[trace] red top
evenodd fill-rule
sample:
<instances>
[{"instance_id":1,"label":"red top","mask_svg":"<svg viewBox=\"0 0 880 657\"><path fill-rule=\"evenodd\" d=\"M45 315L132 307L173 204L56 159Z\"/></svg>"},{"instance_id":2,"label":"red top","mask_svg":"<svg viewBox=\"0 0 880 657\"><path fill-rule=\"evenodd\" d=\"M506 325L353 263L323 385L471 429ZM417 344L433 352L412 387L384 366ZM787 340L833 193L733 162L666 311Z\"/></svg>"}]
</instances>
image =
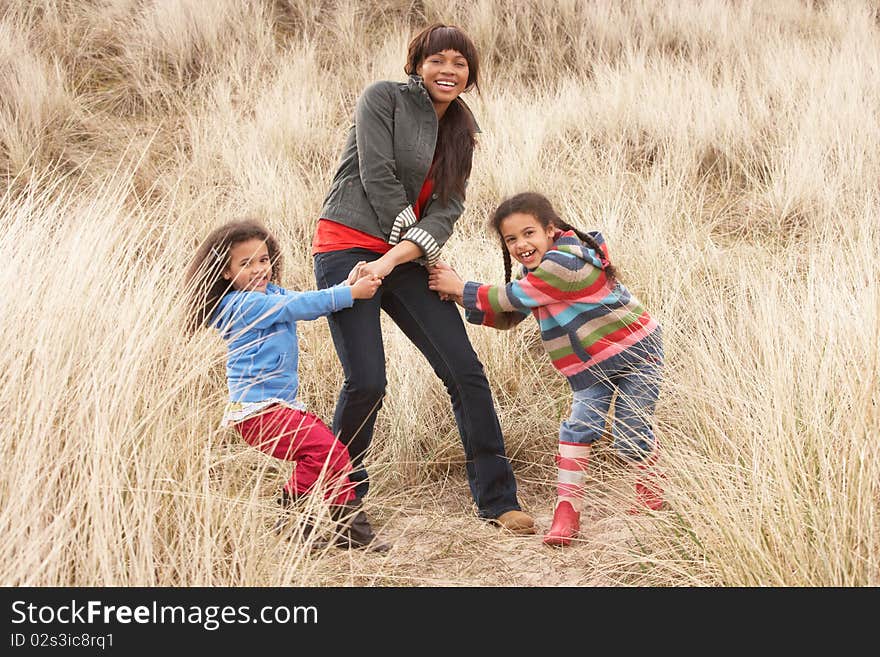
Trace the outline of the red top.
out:
<instances>
[{"instance_id":1,"label":"red top","mask_svg":"<svg viewBox=\"0 0 880 657\"><path fill-rule=\"evenodd\" d=\"M331 220L320 218L317 224L312 246L312 254L344 250L352 248L363 248L381 254L387 253L393 246L382 239ZM429 176L425 180L413 209L415 216L419 218L433 191L433 179Z\"/></svg>"}]
</instances>

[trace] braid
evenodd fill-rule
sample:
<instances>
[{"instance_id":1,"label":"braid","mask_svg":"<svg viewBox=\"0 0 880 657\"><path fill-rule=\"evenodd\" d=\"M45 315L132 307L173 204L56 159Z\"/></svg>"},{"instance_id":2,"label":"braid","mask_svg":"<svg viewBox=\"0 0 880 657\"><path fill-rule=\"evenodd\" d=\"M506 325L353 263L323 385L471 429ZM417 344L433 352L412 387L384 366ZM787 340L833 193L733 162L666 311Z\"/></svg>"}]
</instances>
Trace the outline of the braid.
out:
<instances>
[{"instance_id":1,"label":"braid","mask_svg":"<svg viewBox=\"0 0 880 657\"><path fill-rule=\"evenodd\" d=\"M505 272L505 284L511 282L512 268L512 263L510 254L504 243L503 238L501 241Z\"/></svg>"},{"instance_id":2,"label":"braid","mask_svg":"<svg viewBox=\"0 0 880 657\"><path fill-rule=\"evenodd\" d=\"M605 259L602 251L599 245L592 236L568 224L562 222L557 226L564 231L573 231L581 241L585 243L590 248L598 255L600 259ZM603 268L608 279L616 279L616 268L609 263Z\"/></svg>"}]
</instances>

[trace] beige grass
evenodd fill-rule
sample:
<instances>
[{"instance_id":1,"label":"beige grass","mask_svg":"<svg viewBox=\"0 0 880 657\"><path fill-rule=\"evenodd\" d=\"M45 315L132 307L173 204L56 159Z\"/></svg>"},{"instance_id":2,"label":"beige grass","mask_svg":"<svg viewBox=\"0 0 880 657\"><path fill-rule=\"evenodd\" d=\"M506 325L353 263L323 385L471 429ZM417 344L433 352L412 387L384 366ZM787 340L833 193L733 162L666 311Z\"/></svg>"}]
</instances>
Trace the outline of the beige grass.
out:
<instances>
[{"instance_id":1,"label":"beige grass","mask_svg":"<svg viewBox=\"0 0 880 657\"><path fill-rule=\"evenodd\" d=\"M0 256L1 408L0 581L5 585L716 585L880 585L880 409L880 190L880 9L875 2L694 3L477 2L260 2L8 0L0 3ZM668 366L657 416L672 511L638 517L625 516L632 484L606 445L597 450L583 540L569 551L549 551L537 539L509 538L473 519L456 430L441 384L397 328L387 324L389 396L377 422L369 510L396 546L388 556L311 550L299 540L279 541L272 533L275 494L289 471L217 427L225 392L222 343L210 332L189 340L181 333L181 277L194 246L213 225L244 213L261 215L278 234L288 260L286 286L313 288L309 241L360 88L376 78L401 79L406 42L417 27L435 18L467 26L483 54L482 92L468 97L483 128L465 212L444 257L470 278L501 281L501 256L483 221L502 195L530 188L546 193L573 224L604 231L621 276L664 325ZM525 504L546 528L552 504L556 431L571 395L543 354L533 324L510 333L469 328L490 379ZM301 324L302 398L329 421L342 375L324 320Z\"/></svg>"}]
</instances>

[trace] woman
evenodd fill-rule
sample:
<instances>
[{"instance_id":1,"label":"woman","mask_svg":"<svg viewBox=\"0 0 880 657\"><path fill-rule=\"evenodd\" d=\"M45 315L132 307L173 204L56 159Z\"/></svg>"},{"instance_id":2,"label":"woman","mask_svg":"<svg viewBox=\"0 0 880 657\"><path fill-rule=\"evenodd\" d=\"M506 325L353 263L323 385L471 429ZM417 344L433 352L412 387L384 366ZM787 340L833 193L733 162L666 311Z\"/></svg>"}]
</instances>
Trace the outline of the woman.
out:
<instances>
[{"instance_id":1,"label":"woman","mask_svg":"<svg viewBox=\"0 0 880 657\"><path fill-rule=\"evenodd\" d=\"M427 359L448 390L465 453L468 479L479 516L515 533L534 534L534 520L519 508L513 471L505 454L502 434L483 367L471 345L457 307L428 289L428 269L438 262L441 249L461 213L475 144L476 122L459 94L477 86L478 60L475 47L467 35L457 27L435 24L422 31L410 42L405 70L409 77L406 83L379 81L367 87L358 100L354 120L333 182L324 202L313 243L317 285L323 289L343 280L358 261L366 261L362 271L382 278L382 286L373 298L328 317L333 340L346 376L334 414L333 431L347 445L355 468L356 495L362 499L368 489L368 476L361 464L372 438L375 419L386 389L385 362L379 311L384 310Z\"/></svg>"}]
</instances>

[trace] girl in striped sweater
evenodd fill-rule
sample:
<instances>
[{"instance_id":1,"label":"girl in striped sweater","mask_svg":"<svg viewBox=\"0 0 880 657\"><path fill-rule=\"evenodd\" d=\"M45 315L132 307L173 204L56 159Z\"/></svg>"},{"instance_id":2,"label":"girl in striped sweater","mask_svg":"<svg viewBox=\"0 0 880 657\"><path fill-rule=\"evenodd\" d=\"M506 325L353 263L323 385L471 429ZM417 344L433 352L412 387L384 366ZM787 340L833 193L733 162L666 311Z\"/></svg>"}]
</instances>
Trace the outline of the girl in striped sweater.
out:
<instances>
[{"instance_id":1,"label":"girl in striped sweater","mask_svg":"<svg viewBox=\"0 0 880 657\"><path fill-rule=\"evenodd\" d=\"M545 545L566 546L577 536L585 492L586 471L591 445L602 437L613 394L617 393L613 431L615 450L638 471L636 491L640 506L655 510L662 507L661 475L656 471L657 444L651 425L657 396L663 358L661 328L640 303L617 279L603 238L599 232L583 233L562 221L546 197L527 191L501 202L490 221L502 241L506 286L496 286L464 281L444 262L431 269L429 287L447 298L453 298L466 309L468 321L501 329L512 328L532 313L537 318L543 342L554 366L569 380L574 396L570 418L561 423L558 454L558 496L551 528L544 538ZM522 276L510 283L513 258L523 266Z\"/></svg>"}]
</instances>

